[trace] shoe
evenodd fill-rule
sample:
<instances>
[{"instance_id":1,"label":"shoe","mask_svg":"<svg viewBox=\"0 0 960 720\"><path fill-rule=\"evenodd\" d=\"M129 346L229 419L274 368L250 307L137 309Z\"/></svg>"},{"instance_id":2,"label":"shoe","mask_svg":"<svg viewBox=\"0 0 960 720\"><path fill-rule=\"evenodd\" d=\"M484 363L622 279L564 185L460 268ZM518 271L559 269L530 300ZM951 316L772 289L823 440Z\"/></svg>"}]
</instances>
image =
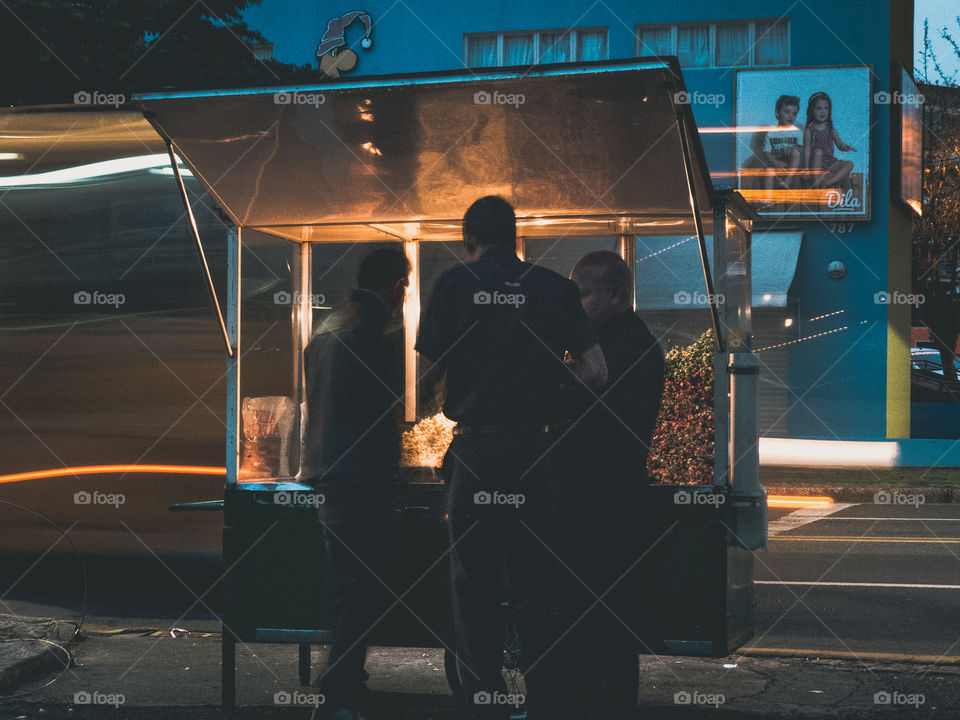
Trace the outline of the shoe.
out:
<instances>
[{"instance_id":1,"label":"shoe","mask_svg":"<svg viewBox=\"0 0 960 720\"><path fill-rule=\"evenodd\" d=\"M317 713L316 720L365 720L364 716L355 709L348 706L341 706L330 709L326 714Z\"/></svg>"}]
</instances>

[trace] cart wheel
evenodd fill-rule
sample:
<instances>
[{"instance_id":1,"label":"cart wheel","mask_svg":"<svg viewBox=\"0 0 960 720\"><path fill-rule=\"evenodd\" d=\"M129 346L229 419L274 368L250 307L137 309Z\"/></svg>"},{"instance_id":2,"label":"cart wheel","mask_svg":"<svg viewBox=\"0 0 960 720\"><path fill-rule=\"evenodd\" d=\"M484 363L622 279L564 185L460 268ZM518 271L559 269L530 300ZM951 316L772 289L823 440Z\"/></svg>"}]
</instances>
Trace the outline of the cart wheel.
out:
<instances>
[{"instance_id":1,"label":"cart wheel","mask_svg":"<svg viewBox=\"0 0 960 720\"><path fill-rule=\"evenodd\" d=\"M503 673L508 695L521 696L526 694L525 682L521 673L522 657L522 650L519 633L515 622L510 616L506 623L504 633ZM519 704L510 715L511 720L526 720L525 704Z\"/></svg>"},{"instance_id":2,"label":"cart wheel","mask_svg":"<svg viewBox=\"0 0 960 720\"><path fill-rule=\"evenodd\" d=\"M522 659L519 633L515 622L508 616L505 624L503 650L503 673L507 694L518 695L525 695L525 685L520 668ZM448 649L444 653L444 663L446 678L453 694L458 709L465 713L467 709L467 702L462 684L458 676L455 653ZM511 720L525 720L526 716L525 705L519 705L510 715ZM505 612L509 613L509 606L504 602Z\"/></svg>"}]
</instances>

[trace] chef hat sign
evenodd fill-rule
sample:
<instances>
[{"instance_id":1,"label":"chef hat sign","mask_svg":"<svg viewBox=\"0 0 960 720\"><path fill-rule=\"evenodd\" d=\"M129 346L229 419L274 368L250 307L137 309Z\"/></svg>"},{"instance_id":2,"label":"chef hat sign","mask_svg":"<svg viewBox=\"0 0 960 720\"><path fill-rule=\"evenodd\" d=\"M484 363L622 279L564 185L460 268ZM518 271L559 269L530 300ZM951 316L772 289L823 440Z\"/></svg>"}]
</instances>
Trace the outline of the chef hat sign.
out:
<instances>
[{"instance_id":1,"label":"chef hat sign","mask_svg":"<svg viewBox=\"0 0 960 720\"><path fill-rule=\"evenodd\" d=\"M337 55L337 50L346 45L345 34L346 29L353 23L358 20L364 25L365 30L361 45L364 49L369 49L372 45L371 35L372 31L372 20L370 14L364 11L351 11L340 16L330 19L325 32L321 40L316 53L318 58L329 53L333 56Z\"/></svg>"}]
</instances>

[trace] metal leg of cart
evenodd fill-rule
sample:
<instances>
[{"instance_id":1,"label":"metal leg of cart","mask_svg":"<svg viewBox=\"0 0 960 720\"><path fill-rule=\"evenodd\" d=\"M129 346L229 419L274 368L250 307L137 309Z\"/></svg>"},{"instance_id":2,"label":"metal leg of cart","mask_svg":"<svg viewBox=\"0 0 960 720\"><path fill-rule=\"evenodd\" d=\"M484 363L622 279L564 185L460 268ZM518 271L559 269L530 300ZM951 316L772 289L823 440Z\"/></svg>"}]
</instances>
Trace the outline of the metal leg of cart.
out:
<instances>
[{"instance_id":1,"label":"metal leg of cart","mask_svg":"<svg viewBox=\"0 0 960 720\"><path fill-rule=\"evenodd\" d=\"M223 712L234 712L236 703L236 638L226 627L222 627L222 662L221 685L221 703Z\"/></svg>"},{"instance_id":2,"label":"metal leg of cart","mask_svg":"<svg viewBox=\"0 0 960 720\"><path fill-rule=\"evenodd\" d=\"M298 664L300 685L307 686L310 684L311 658L311 643L299 643L299 660Z\"/></svg>"}]
</instances>

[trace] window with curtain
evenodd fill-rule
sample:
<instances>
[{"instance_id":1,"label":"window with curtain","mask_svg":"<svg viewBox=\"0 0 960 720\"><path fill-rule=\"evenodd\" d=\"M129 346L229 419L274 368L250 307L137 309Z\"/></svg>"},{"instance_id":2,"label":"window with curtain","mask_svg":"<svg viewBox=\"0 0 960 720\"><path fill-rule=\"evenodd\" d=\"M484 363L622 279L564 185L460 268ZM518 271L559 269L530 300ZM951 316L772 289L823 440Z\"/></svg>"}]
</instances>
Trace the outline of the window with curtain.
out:
<instances>
[{"instance_id":1,"label":"window with curtain","mask_svg":"<svg viewBox=\"0 0 960 720\"><path fill-rule=\"evenodd\" d=\"M749 43L750 29L749 23L717 25L715 35L715 65L719 67L736 66L744 66L749 64L750 54L750 47Z\"/></svg>"},{"instance_id":2,"label":"window with curtain","mask_svg":"<svg viewBox=\"0 0 960 720\"><path fill-rule=\"evenodd\" d=\"M666 27L640 28L640 50L639 54L642 56L653 56L674 55L672 36L672 29L668 26Z\"/></svg>"},{"instance_id":3,"label":"window with curtain","mask_svg":"<svg viewBox=\"0 0 960 720\"><path fill-rule=\"evenodd\" d=\"M676 55L682 67L742 67L754 65L789 65L789 18L760 20L744 20L737 22L636 26L637 51L639 56L653 56Z\"/></svg>"},{"instance_id":4,"label":"window with curtain","mask_svg":"<svg viewBox=\"0 0 960 720\"><path fill-rule=\"evenodd\" d=\"M578 60L583 61L598 60L605 59L607 54L606 47L607 35L606 31L581 31L577 33Z\"/></svg>"},{"instance_id":5,"label":"window with curtain","mask_svg":"<svg viewBox=\"0 0 960 720\"><path fill-rule=\"evenodd\" d=\"M471 67L481 67L523 65L599 60L606 59L608 55L608 28L589 28L584 29L472 34L466 34L466 66ZM667 27L668 38L670 31Z\"/></svg>"},{"instance_id":6,"label":"window with curtain","mask_svg":"<svg viewBox=\"0 0 960 720\"><path fill-rule=\"evenodd\" d=\"M710 26L680 26L677 32L677 53L681 66L688 67L707 67L711 66L710 57Z\"/></svg>"},{"instance_id":7,"label":"window with curtain","mask_svg":"<svg viewBox=\"0 0 960 720\"><path fill-rule=\"evenodd\" d=\"M755 26L755 39L754 43L755 65L789 64L789 54L788 50L789 32L787 19L779 19L774 21L756 21Z\"/></svg>"},{"instance_id":8,"label":"window with curtain","mask_svg":"<svg viewBox=\"0 0 960 720\"><path fill-rule=\"evenodd\" d=\"M571 60L570 51L570 39L569 34L553 33L540 33L540 63L554 63L567 62Z\"/></svg>"},{"instance_id":9,"label":"window with curtain","mask_svg":"<svg viewBox=\"0 0 960 720\"><path fill-rule=\"evenodd\" d=\"M535 63L534 54L534 34L525 34L523 35L508 35L504 37L504 65L531 65Z\"/></svg>"},{"instance_id":10,"label":"window with curtain","mask_svg":"<svg viewBox=\"0 0 960 720\"><path fill-rule=\"evenodd\" d=\"M482 35L478 36L470 36L467 40L467 63L468 67L489 67L498 65L498 53L497 49L498 43L498 39L496 35Z\"/></svg>"}]
</instances>

